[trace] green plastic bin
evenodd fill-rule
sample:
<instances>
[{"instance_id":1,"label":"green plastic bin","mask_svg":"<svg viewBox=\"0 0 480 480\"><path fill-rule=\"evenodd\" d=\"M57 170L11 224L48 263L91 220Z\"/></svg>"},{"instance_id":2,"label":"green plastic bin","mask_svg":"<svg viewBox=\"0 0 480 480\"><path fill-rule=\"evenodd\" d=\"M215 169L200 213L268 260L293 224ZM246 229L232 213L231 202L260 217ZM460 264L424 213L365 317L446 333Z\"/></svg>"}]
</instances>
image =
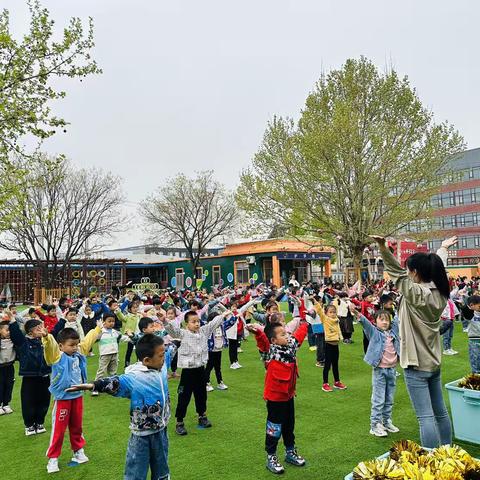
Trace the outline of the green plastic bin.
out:
<instances>
[{"instance_id":1,"label":"green plastic bin","mask_svg":"<svg viewBox=\"0 0 480 480\"><path fill-rule=\"evenodd\" d=\"M480 391L461 388L457 386L461 379L445 384L449 395L454 432L455 438L477 444L480 444Z\"/></svg>"}]
</instances>

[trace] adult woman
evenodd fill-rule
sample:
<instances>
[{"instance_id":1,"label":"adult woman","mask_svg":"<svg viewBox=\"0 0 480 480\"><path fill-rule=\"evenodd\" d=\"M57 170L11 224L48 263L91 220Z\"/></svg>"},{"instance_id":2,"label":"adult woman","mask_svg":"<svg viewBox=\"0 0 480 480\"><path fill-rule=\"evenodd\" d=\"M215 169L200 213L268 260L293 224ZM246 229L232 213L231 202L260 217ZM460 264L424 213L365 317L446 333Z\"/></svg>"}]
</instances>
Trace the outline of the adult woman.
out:
<instances>
[{"instance_id":1,"label":"adult woman","mask_svg":"<svg viewBox=\"0 0 480 480\"><path fill-rule=\"evenodd\" d=\"M434 448L440 445L451 443L452 435L451 422L443 399L440 370L441 360L441 339L439 331L442 322L440 318L449 298L450 290L445 268L448 248L456 243L456 237L445 240L436 254L416 253L407 259L407 271L402 268L386 245L384 237L372 236L378 243L386 271L403 297L400 301L398 312L400 327L400 364L404 370L407 389L419 423L421 443L425 447Z\"/></svg>"}]
</instances>

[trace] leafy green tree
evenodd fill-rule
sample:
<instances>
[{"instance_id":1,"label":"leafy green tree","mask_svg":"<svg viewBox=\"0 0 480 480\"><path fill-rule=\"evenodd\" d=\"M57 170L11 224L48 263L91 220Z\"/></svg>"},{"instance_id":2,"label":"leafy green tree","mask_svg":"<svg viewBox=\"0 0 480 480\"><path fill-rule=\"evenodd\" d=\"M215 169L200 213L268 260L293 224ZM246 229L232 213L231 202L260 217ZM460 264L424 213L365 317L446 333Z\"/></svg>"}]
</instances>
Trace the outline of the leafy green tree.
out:
<instances>
[{"instance_id":1,"label":"leafy green tree","mask_svg":"<svg viewBox=\"0 0 480 480\"><path fill-rule=\"evenodd\" d=\"M346 249L353 259L355 266L359 268L364 248L370 243L368 234L392 235L414 219L428 216L428 199L438 188L444 177L440 172L446 169L449 157L464 149L464 142L459 133L448 123L436 123L432 112L423 106L416 92L411 86L407 77L400 78L394 70L382 74L367 58L348 59L342 68L321 76L313 91L308 96L298 122L288 118L275 117L267 126L262 143L249 168L242 172L240 185L236 193L237 202L249 215L251 220L261 219L255 225L269 229L273 225L282 225L296 236L315 237Z\"/></svg>"},{"instance_id":2,"label":"leafy green tree","mask_svg":"<svg viewBox=\"0 0 480 480\"><path fill-rule=\"evenodd\" d=\"M34 140L38 148L43 140L65 129L67 122L62 118L57 117L52 110L52 103L65 97L66 92L57 88L59 77L80 78L102 72L90 55L94 45L93 34L93 22L91 18L86 31L80 18L72 18L69 23L63 30L63 34L59 41L54 40L54 22L51 18L47 9L42 8L38 0L28 0L31 19L29 31L20 40L16 40L10 30L9 10L0 11L0 175L3 184L8 183L11 187L11 191L0 194L0 204L12 194L21 193L23 186L21 182L25 177L27 168L32 161L38 161L39 157L27 150L23 142L27 139Z\"/></svg>"}]
</instances>

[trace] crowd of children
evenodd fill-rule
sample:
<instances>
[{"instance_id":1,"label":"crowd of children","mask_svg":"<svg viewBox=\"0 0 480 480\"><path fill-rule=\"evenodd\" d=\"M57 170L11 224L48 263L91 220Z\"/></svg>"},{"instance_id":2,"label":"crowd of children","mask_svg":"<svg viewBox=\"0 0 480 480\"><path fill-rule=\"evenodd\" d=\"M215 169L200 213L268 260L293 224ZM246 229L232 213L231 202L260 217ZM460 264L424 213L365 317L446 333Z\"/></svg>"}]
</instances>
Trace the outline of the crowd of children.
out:
<instances>
[{"instance_id":1,"label":"crowd of children","mask_svg":"<svg viewBox=\"0 0 480 480\"><path fill-rule=\"evenodd\" d=\"M282 436L286 450L285 461L299 468L307 463L296 451L294 428L294 399L298 372L297 351L305 337L316 354L316 367L323 368L317 389L327 393L348 388L341 380L341 344L351 344L355 324L362 325L365 362L372 367L372 389L370 434L381 437L400 430L392 422L400 341L396 309L399 295L393 284L382 281L368 286L356 285L297 283L279 289L261 284L242 288L214 288L210 295L201 290L148 292L139 295L128 290L122 298L90 296L73 300L65 299L25 310L20 314L12 307L3 311L0 326L0 416L14 413L10 405L15 377L14 363L17 359L22 382L20 392L23 421L27 436L43 433L51 395L54 399L51 441L47 452L49 473L57 472L65 430L69 430L74 463L87 463L82 427L83 409L82 390L90 391L93 397L103 392L119 397L129 397L131 402L130 419L131 436L128 445L124 479L146 478L149 466L155 479L169 479L167 426L170 416L168 380L177 377L177 368L181 369L175 413L177 435L188 435L184 420L193 394L199 427L208 429L213 425L207 415L208 392L214 391L210 375L214 371L218 390L227 390L221 371L223 350L228 349L231 370L241 368L238 357L242 342L249 332L253 333L266 370L264 392L267 409L265 445L268 469L276 475L285 471L277 455L277 443ZM480 293L475 282L463 279L452 284L452 297L442 315L445 355L452 355L451 342L453 322L461 316L468 339L469 357L472 371L480 374ZM118 374L120 341L127 342L123 374ZM99 363L94 382L88 383L86 364L94 361ZM288 322L278 306L281 299L288 301L293 319ZM93 360L92 347L98 342L98 358ZM333 383L328 380L332 371Z\"/></svg>"}]
</instances>

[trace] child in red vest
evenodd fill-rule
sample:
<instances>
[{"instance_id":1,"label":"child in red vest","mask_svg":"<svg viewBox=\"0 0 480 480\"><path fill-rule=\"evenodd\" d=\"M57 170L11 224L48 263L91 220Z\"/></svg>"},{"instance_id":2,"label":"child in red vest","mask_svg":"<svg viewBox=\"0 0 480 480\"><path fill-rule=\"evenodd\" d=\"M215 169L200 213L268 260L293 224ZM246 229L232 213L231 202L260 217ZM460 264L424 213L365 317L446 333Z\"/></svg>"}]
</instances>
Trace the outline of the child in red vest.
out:
<instances>
[{"instance_id":1,"label":"child in red vest","mask_svg":"<svg viewBox=\"0 0 480 480\"><path fill-rule=\"evenodd\" d=\"M307 334L308 323L303 322L294 334L289 336L281 323L276 322L267 324L264 333L253 325L247 325L247 329L255 333L257 345L265 362L266 372L264 392L264 398L267 403L267 417L265 447L267 454L267 469L276 474L284 473L284 468L278 459L276 452L279 439L282 435L286 451L285 462L301 467L305 465L305 459L298 454L295 447L294 425L295 421L294 408L294 401L296 382L298 371L296 356L298 350Z\"/></svg>"}]
</instances>

